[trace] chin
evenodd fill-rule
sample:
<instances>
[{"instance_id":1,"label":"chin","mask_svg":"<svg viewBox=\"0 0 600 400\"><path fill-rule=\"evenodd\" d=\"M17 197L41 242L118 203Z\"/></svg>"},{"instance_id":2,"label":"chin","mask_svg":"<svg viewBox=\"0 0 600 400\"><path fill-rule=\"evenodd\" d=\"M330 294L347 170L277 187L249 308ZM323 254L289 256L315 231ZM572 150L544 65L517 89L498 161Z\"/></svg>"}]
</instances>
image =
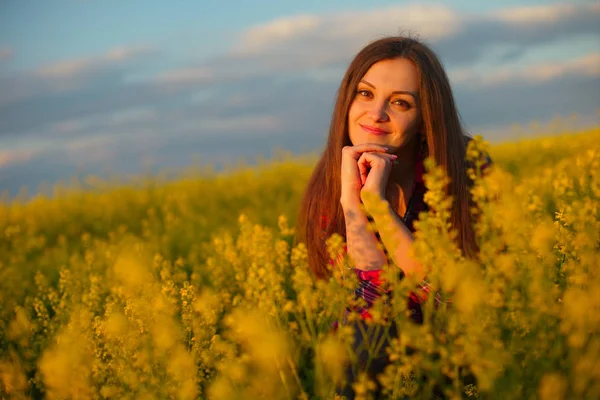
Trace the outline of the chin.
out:
<instances>
[{"instance_id":1,"label":"chin","mask_svg":"<svg viewBox=\"0 0 600 400\"><path fill-rule=\"evenodd\" d=\"M415 141L411 140L407 140L409 141L405 141L390 143L385 144L387 147L388 145L390 149L390 153L394 153L402 151L404 151L410 148L414 148Z\"/></svg>"},{"instance_id":2,"label":"chin","mask_svg":"<svg viewBox=\"0 0 600 400\"><path fill-rule=\"evenodd\" d=\"M406 143L401 143L395 142L391 143L389 142L384 145L388 146L390 148L390 152L394 152L403 148L404 146L405 148Z\"/></svg>"}]
</instances>

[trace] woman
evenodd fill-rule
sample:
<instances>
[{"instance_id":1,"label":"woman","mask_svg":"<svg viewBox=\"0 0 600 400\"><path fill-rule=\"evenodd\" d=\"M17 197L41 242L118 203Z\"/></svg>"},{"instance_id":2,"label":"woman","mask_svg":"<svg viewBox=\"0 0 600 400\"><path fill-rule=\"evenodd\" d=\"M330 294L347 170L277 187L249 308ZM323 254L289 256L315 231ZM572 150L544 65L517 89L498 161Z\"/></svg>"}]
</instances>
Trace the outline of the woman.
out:
<instances>
[{"instance_id":1,"label":"woman","mask_svg":"<svg viewBox=\"0 0 600 400\"><path fill-rule=\"evenodd\" d=\"M365 300L368 306L359 310L364 320L370 318L368 307L384 293L379 273L388 263L388 258L401 268L401 273L421 281L426 277L423 267L408 255L413 239L413 222L426 207L423 198L426 189L423 182L423 158L430 157L444 168L451 182L445 190L454 200L451 222L457 233L457 244L466 256L471 257L478 253L470 214L469 187L465 157L468 138L462 128L447 75L442 65L432 50L418 40L404 37L387 37L367 45L353 59L340 85L332 117L326 148L311 177L303 199L299 220L299 239L307 244L310 268L318 278L328 278L331 272L327 267L329 260L324 240L335 232L345 238L348 254L354 262L359 284L355 294ZM361 207L361 200L367 193L386 202L387 211L394 225L380 234L369 229L370 219ZM423 322L419 303L430 292L424 280L410 297L409 304L414 322ZM385 348L380 359L371 364L370 375L382 372L385 363ZM363 338L357 333L355 346L359 347ZM378 217L374 216L374 224L378 227ZM390 243L401 243L394 248Z\"/></svg>"}]
</instances>

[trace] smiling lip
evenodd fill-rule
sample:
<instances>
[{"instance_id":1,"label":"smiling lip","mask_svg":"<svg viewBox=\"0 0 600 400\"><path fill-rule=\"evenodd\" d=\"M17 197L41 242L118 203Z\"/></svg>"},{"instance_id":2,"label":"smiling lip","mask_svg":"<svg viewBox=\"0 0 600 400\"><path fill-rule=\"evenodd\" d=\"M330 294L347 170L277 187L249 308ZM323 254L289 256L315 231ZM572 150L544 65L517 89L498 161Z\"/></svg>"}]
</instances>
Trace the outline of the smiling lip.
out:
<instances>
[{"instance_id":1,"label":"smiling lip","mask_svg":"<svg viewBox=\"0 0 600 400\"><path fill-rule=\"evenodd\" d=\"M367 132L371 134L378 135L383 135L388 133L389 132L375 127L360 124L361 128Z\"/></svg>"}]
</instances>

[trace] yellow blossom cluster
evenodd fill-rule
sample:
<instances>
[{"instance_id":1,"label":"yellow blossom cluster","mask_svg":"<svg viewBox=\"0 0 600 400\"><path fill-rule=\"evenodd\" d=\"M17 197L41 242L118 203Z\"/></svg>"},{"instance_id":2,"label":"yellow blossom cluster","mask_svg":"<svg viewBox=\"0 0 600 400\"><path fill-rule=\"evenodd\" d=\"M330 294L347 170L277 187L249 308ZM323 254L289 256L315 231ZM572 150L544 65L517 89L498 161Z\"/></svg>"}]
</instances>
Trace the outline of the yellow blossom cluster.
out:
<instances>
[{"instance_id":1,"label":"yellow blossom cluster","mask_svg":"<svg viewBox=\"0 0 600 400\"><path fill-rule=\"evenodd\" d=\"M357 380L349 383L359 399L369 399L379 388L385 398L520 398L565 399L600 398L600 129L578 134L561 135L490 146L480 136L471 141L467 150L470 168L473 225L479 252L476 258L467 258L455 243L457 235L449 221L455 201L444 193L449 181L444 171L429 160L426 164L427 208L417 220L412 255L425 269L432 292L422 304L423 324L414 323L406 303L419 282L399 278L398 266L390 265L383 273L391 294L376 301L371 310L372 318L357 332L375 340L365 340L368 366L386 338L389 363L377 378L368 375L353 346L357 313L347 313L347 308L364 303L353 295L357 282L341 236L335 234L324 242L332 260L329 280L316 280L309 269L306 245L296 242L294 218L314 160L286 160L221 174L208 171L191 172L175 181L158 178L125 184L88 179L77 188L56 187L49 196L10 200L0 205L0 398L15 399L241 399L339 399L350 368L356 372ZM480 170L488 153L494 162L491 168ZM371 203L369 210L376 213L379 205Z\"/></svg>"}]
</instances>

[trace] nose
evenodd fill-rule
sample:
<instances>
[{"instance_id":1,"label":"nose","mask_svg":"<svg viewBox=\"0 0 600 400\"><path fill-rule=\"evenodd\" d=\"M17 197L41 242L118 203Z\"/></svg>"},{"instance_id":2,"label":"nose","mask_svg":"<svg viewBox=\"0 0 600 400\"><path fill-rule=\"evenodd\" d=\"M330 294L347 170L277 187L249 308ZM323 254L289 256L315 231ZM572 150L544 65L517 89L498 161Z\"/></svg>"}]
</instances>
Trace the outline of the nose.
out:
<instances>
[{"instance_id":1,"label":"nose","mask_svg":"<svg viewBox=\"0 0 600 400\"><path fill-rule=\"evenodd\" d=\"M368 111L368 116L374 121L387 121L388 117L387 110L387 104L384 102L373 102L372 105Z\"/></svg>"}]
</instances>

